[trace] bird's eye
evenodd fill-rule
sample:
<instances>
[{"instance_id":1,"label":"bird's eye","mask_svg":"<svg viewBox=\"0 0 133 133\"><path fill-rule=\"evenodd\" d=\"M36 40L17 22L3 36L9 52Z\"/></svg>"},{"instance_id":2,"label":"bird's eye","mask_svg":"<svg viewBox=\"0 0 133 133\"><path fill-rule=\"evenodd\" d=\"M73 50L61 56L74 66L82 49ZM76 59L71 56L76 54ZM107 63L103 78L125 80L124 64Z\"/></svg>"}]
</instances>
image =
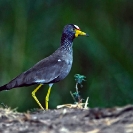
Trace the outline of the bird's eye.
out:
<instances>
[{"instance_id":1,"label":"bird's eye","mask_svg":"<svg viewBox=\"0 0 133 133\"><path fill-rule=\"evenodd\" d=\"M74 31L76 29L72 28L71 31Z\"/></svg>"}]
</instances>

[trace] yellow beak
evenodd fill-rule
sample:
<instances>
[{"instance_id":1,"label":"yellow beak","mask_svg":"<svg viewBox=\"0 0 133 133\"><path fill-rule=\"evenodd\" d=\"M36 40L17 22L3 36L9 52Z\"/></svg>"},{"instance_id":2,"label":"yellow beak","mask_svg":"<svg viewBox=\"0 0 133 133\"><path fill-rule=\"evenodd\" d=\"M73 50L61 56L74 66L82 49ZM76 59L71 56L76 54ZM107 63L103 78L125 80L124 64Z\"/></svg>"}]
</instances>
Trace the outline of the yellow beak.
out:
<instances>
[{"instance_id":1,"label":"yellow beak","mask_svg":"<svg viewBox=\"0 0 133 133\"><path fill-rule=\"evenodd\" d=\"M75 37L78 37L79 35L86 36L90 36L84 32L81 31L77 29L75 29Z\"/></svg>"}]
</instances>

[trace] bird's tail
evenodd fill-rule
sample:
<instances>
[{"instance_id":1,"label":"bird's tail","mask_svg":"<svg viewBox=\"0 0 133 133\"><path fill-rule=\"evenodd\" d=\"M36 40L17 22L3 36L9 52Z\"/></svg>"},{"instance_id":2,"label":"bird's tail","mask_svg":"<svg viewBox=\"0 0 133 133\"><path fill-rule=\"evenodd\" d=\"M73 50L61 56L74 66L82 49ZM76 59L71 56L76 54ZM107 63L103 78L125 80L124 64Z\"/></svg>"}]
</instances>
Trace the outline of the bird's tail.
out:
<instances>
[{"instance_id":1,"label":"bird's tail","mask_svg":"<svg viewBox=\"0 0 133 133\"><path fill-rule=\"evenodd\" d=\"M0 91L7 90L9 89L5 86L7 85L4 85L0 87Z\"/></svg>"}]
</instances>

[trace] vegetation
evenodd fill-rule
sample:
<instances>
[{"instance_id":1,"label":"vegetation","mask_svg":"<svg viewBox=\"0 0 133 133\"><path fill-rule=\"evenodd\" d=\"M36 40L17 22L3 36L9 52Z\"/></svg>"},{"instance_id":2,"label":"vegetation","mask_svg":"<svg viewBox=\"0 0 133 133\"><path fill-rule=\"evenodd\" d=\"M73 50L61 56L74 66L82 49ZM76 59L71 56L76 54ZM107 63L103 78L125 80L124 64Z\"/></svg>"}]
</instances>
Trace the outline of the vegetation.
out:
<instances>
[{"instance_id":1,"label":"vegetation","mask_svg":"<svg viewBox=\"0 0 133 133\"><path fill-rule=\"evenodd\" d=\"M86 76L87 80L84 84L84 88L80 92L83 98L89 97L89 107L107 107L120 106L128 104L133 104L133 46L132 42L133 30L133 2L125 0L114 0L110 1L104 0L100 1L96 0L75 1L77 0L70 1L68 0L62 1L50 0L46 1L42 0L34 1L36 0L0 0L0 85L3 85L18 75L32 66L41 59L49 55L59 47L62 30L65 24L73 23L79 26L81 30L89 34L90 38L81 37L74 39L74 60L72 70L66 79L58 83L53 86L50 98L50 108L54 108L59 104L71 103L73 100L69 94L70 90L75 92L75 84L73 77L76 73L80 73ZM8 106L14 108L18 107L18 109L22 111L33 108L38 108L38 106L30 94L36 86L32 86L30 87L19 88L6 91L0 92L0 103L3 103ZM40 102L44 105L46 93L49 85L44 85L36 94Z\"/></svg>"},{"instance_id":2,"label":"vegetation","mask_svg":"<svg viewBox=\"0 0 133 133\"><path fill-rule=\"evenodd\" d=\"M81 97L78 86L80 84L81 87L83 87L82 82L86 80L84 79L87 77L83 76L85 75L75 74L74 78L75 77L76 84L75 89L76 87L76 91L73 93L70 91L71 96L73 97L74 101L79 103L83 101L81 100L85 100Z\"/></svg>"}]
</instances>

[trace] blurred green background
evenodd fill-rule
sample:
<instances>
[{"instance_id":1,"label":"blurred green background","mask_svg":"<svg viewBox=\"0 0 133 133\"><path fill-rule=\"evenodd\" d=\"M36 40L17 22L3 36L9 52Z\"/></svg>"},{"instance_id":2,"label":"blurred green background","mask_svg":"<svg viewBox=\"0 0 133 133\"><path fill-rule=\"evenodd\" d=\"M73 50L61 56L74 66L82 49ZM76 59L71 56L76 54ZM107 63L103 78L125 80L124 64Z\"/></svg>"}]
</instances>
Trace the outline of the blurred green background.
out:
<instances>
[{"instance_id":1,"label":"blurred green background","mask_svg":"<svg viewBox=\"0 0 133 133\"><path fill-rule=\"evenodd\" d=\"M87 0L82 1L72 0L74 1L66 0L63 1L59 0L18 0L0 0L0 85L5 84L15 77L35 64L35 63L53 53L60 45L60 39L64 25L71 23L78 25L82 31L88 33L91 37L79 37L74 40L74 60L72 69L67 78L53 86L50 98L50 102L49 104L50 108L55 108L58 104L73 103L73 100L70 94L70 91L75 92L75 84L74 75L78 73L87 76L87 81L83 83L84 87L79 89L81 95L85 100L88 95L89 97L89 107L105 107L122 106L128 104L133 104L133 46L132 42L133 38L133 1L129 0ZM31 93L37 85L15 89L0 92L0 102L12 108L18 107L18 110L23 111L29 110L33 108L38 108L37 104L32 97ZM48 85L44 85L36 94L43 106L45 102L45 97L48 89Z\"/></svg>"}]
</instances>

